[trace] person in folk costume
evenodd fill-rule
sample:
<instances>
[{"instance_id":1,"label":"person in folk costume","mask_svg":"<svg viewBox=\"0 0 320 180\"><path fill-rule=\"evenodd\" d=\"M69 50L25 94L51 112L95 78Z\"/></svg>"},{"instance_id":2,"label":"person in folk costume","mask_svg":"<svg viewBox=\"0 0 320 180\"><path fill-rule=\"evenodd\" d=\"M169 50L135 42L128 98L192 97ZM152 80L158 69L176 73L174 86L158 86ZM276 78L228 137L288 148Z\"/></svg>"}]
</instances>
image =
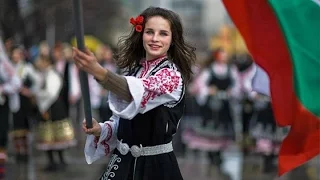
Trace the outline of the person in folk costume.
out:
<instances>
[{"instance_id":1,"label":"person in folk costume","mask_svg":"<svg viewBox=\"0 0 320 180\"><path fill-rule=\"evenodd\" d=\"M9 60L1 38L0 39L0 113L1 117L0 126L0 178L1 180L5 178L5 164L7 157L6 151L8 140L9 120L9 116L11 112L17 112L20 107L19 95L19 91L21 87L21 80L15 72L14 68Z\"/></svg>"},{"instance_id":2,"label":"person in folk costume","mask_svg":"<svg viewBox=\"0 0 320 180\"><path fill-rule=\"evenodd\" d=\"M68 114L65 102L61 96L61 92L63 89L63 80L59 75L54 69L51 62L50 58L46 56L39 56L35 62L36 66L39 70L42 78L40 90L36 94L36 100L40 115L40 119L37 130L36 146L40 150L46 151L49 163L45 170L50 171L56 170L61 167L62 169L66 167L66 162L63 155L64 150L76 144L74 137L74 133ZM60 165L54 161L54 152L58 155L60 160Z\"/></svg>"},{"instance_id":3,"label":"person in folk costume","mask_svg":"<svg viewBox=\"0 0 320 180\"><path fill-rule=\"evenodd\" d=\"M93 128L87 128L84 120L83 125L84 132L88 134L85 147L85 157L89 164L106 155L112 154L107 168L100 179L124 180L133 179L176 180L183 179L172 146L172 139L179 125L185 106L184 99L185 87L191 76L191 67L195 60L195 49L184 41L182 24L178 15L172 11L157 7L148 7L138 17L129 19L133 27L129 36L122 38L119 44L119 51L115 58L120 68L126 69L126 76L118 75L101 66L93 54L88 50L84 53L74 47L74 58L77 66L92 75L101 83L103 87L110 91L109 104L113 114L109 121L99 123L93 119Z\"/></svg>"},{"instance_id":4,"label":"person in folk costume","mask_svg":"<svg viewBox=\"0 0 320 180\"><path fill-rule=\"evenodd\" d=\"M266 92L265 89L269 89L269 78L266 72L260 67L256 65L256 72L252 80L252 84L254 93L253 95L254 101L253 107L254 113L251 120L249 130L250 137L255 141L254 145L252 148L253 152L258 153L262 155L263 161L263 172L267 173L275 170L274 160L277 156L279 149L281 143L286 136L288 132L289 128L283 128L277 127L272 107L271 100L270 95L269 97L270 92Z\"/></svg>"},{"instance_id":5,"label":"person in folk costume","mask_svg":"<svg viewBox=\"0 0 320 180\"><path fill-rule=\"evenodd\" d=\"M195 91L197 101L200 106L200 113L202 117L202 122L197 123L193 128L192 132L184 138L188 141L188 146L203 151L208 151L209 160L210 164L208 174L209 176L212 171L212 167L217 166L219 171L223 160L222 157L222 152L234 139L235 134L233 121L233 117L230 100L232 97L235 80L235 67L229 65L226 52L222 48L218 48L211 53L208 59L204 66L205 67L197 79Z\"/></svg>"},{"instance_id":6,"label":"person in folk costume","mask_svg":"<svg viewBox=\"0 0 320 180\"><path fill-rule=\"evenodd\" d=\"M82 124L78 121L83 118L83 111L82 104L81 91L80 82L79 71L73 61L72 47L67 43L63 43L63 54L67 63L69 68L69 70L65 69L65 73L67 70L69 73L69 82L68 80L69 85L68 98L68 103L70 104L70 108L71 112L74 112L74 114L70 114L70 117L74 120L79 124Z\"/></svg>"},{"instance_id":7,"label":"person in folk costume","mask_svg":"<svg viewBox=\"0 0 320 180\"><path fill-rule=\"evenodd\" d=\"M66 61L66 60L63 54L63 50L62 43L56 43L52 50L52 56L54 63L54 68L59 74L62 77L63 81L63 85L60 95L66 105L66 110L68 113L69 115L70 109L69 100L70 82L70 77L69 73L70 69L69 67L70 63Z\"/></svg>"},{"instance_id":8,"label":"person in folk costume","mask_svg":"<svg viewBox=\"0 0 320 180\"><path fill-rule=\"evenodd\" d=\"M18 75L22 82L22 86L19 93L20 97L20 108L18 112L13 113L13 137L16 155L16 160L19 162L23 162L27 161L28 157L28 134L30 130L30 118L35 115L33 113L36 106L34 99L34 94L40 89L39 78L40 78L33 67L33 65L26 62L23 52L23 47L19 46L15 46L12 50L11 56L11 60L13 64Z\"/></svg>"},{"instance_id":9,"label":"person in folk costume","mask_svg":"<svg viewBox=\"0 0 320 180\"><path fill-rule=\"evenodd\" d=\"M188 139L190 134L192 134L194 125L198 123L201 121L201 113L200 109L201 107L199 103L198 102L197 96L199 91L198 81L203 68L201 63L199 61L201 60L199 60L193 65L192 69L193 75L188 86L187 85L186 98L186 106L184 115L183 120L180 124L180 129L179 127L178 132L176 140L181 142L176 144L179 149L178 150L178 155L182 155L183 156L187 155L187 151L191 149L196 155L198 151L198 150L188 146L189 139Z\"/></svg>"},{"instance_id":10,"label":"person in folk costume","mask_svg":"<svg viewBox=\"0 0 320 180\"><path fill-rule=\"evenodd\" d=\"M54 63L55 69L60 75L63 79L63 87L60 93L61 98L63 99L67 107L67 111L73 122L75 122L79 119L81 118L81 106L80 108L81 102L81 93L79 77L78 69L77 69L72 60L72 47L65 43L57 43L54 48L53 51ZM70 113L73 112L75 113Z\"/></svg>"},{"instance_id":11,"label":"person in folk costume","mask_svg":"<svg viewBox=\"0 0 320 180\"><path fill-rule=\"evenodd\" d=\"M236 79L235 83L236 87L234 89L234 96L237 100L238 103L239 101L240 109L240 113L242 124L242 139L243 141L242 148L244 155L248 155L249 147L251 142L249 136L249 129L250 121L252 117L253 113L253 100L252 83L251 83L254 76L256 72L256 66L253 61L253 60L249 54L245 53L241 53L241 54L234 55L232 64L233 63L236 67Z\"/></svg>"}]
</instances>

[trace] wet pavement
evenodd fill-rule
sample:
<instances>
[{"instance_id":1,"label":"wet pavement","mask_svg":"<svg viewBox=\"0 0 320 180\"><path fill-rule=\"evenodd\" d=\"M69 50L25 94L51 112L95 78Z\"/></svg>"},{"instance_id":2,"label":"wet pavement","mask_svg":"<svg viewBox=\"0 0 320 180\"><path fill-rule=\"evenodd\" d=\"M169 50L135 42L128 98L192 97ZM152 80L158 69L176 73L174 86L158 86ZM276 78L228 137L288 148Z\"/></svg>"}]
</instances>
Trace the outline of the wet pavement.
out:
<instances>
[{"instance_id":1,"label":"wet pavement","mask_svg":"<svg viewBox=\"0 0 320 180\"><path fill-rule=\"evenodd\" d=\"M262 167L262 159L256 156L251 156L244 158L236 146L231 147L230 149L223 154L224 162L220 171L215 167L209 167L207 162L206 153L202 152L195 153L191 150L186 151L185 155L181 155L181 147L179 144L175 143L176 152L181 171L185 180L255 180L259 179L264 180L320 180L319 166L320 162L320 158L316 158L306 165L303 166L280 178L277 178L275 171L264 175L261 171ZM9 145L9 160L7 166L7 177L5 180L67 180L93 180L98 179L105 169L109 158L103 158L90 165L85 162L83 151L85 136L83 133L78 130L77 135L79 141L77 146L66 151L66 159L68 166L64 169L57 172L46 172L43 170L46 166L47 161L45 153L37 150L34 147L29 149L31 153L31 157L28 163L24 164L18 164L15 162L11 145ZM29 141L32 145L32 136Z\"/></svg>"},{"instance_id":2,"label":"wet pavement","mask_svg":"<svg viewBox=\"0 0 320 180\"><path fill-rule=\"evenodd\" d=\"M240 153L231 151L224 153L224 164L222 168L222 172L218 171L217 167L209 167L206 158L205 153L193 153L192 151L188 151L185 157L178 156L180 167L185 180L251 180L261 179L264 180L319 180L318 174L318 170L315 165L314 167L303 166L285 176L280 178L276 178L276 172L265 174L261 174L261 159L254 157L248 157L243 160L243 158ZM80 180L78 179L91 180L98 179L103 172L108 161L107 157L100 160L91 165L86 164L83 154L83 142L80 142L78 146L69 150L66 154L68 165L66 169L56 172L52 172L50 173L43 171L47 161L44 153L33 149L32 152L30 161L26 164L16 164L12 155L9 160L8 167L7 180L53 180L57 179L62 180ZM311 162L316 164L316 159Z\"/></svg>"}]
</instances>

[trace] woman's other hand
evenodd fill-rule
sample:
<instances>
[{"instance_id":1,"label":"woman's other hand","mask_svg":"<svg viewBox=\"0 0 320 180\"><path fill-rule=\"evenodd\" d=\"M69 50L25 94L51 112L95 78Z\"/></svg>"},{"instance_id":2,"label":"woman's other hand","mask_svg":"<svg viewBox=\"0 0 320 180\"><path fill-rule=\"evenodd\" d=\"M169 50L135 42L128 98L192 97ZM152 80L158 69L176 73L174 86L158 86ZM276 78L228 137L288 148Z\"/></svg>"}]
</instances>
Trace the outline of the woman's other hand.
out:
<instances>
[{"instance_id":1,"label":"woman's other hand","mask_svg":"<svg viewBox=\"0 0 320 180\"><path fill-rule=\"evenodd\" d=\"M101 132L101 127L97 121L93 118L92 119L92 126L94 127L90 128L87 128L86 125L86 120L83 121L82 126L83 131L87 134L97 136L97 137L100 136Z\"/></svg>"}]
</instances>

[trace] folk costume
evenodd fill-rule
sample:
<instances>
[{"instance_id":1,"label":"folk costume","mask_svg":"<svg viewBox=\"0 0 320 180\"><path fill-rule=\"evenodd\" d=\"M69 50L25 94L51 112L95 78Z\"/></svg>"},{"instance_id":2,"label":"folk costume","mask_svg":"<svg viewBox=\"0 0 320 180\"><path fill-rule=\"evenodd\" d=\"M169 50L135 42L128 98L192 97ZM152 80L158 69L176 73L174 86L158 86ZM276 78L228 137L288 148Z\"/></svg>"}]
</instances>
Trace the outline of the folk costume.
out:
<instances>
[{"instance_id":1,"label":"folk costume","mask_svg":"<svg viewBox=\"0 0 320 180\"><path fill-rule=\"evenodd\" d=\"M30 128L30 118L35 115L31 112L35 112L36 106L35 102L33 97L29 97L24 95L20 92L19 97L20 95L20 108L18 112L13 113L13 137L16 154L17 161L26 161L28 156L28 135ZM39 89L39 80L38 73L34 69L32 65L22 60L14 65L16 72L20 78L22 82L22 87L30 90L33 96Z\"/></svg>"},{"instance_id":2,"label":"folk costume","mask_svg":"<svg viewBox=\"0 0 320 180\"><path fill-rule=\"evenodd\" d=\"M135 179L176 180L183 179L179 169L172 145L172 138L176 131L183 113L185 86L182 76L177 67L166 56L147 61L142 60L136 69L125 77L127 81L133 100L129 103L119 98L110 91L109 98L109 105L113 115L110 120L100 124L102 130L100 138L89 134L86 141L85 150L86 161L90 164L102 157L112 154L111 158L106 170L100 178L102 180L124 180Z\"/></svg>"},{"instance_id":3,"label":"folk costume","mask_svg":"<svg viewBox=\"0 0 320 180\"><path fill-rule=\"evenodd\" d=\"M63 82L59 75L52 67L48 67L42 74L43 79L42 80L41 87L40 91L36 95L36 99L40 114L40 121L37 133L37 148L40 150L47 151L49 160L49 165L47 170L55 170L56 166L53 156L53 152L58 152L61 164L66 165L63 156L63 150L75 145L76 143L74 135L74 131L69 118L65 102L61 93L63 85Z\"/></svg>"},{"instance_id":4,"label":"folk costume","mask_svg":"<svg viewBox=\"0 0 320 180\"><path fill-rule=\"evenodd\" d=\"M253 109L253 115L250 124L249 131L250 137L254 140L254 144L251 148L252 152L262 155L264 162L264 171L267 172L272 171L274 167L273 162L274 159L277 155L279 151L280 145L284 138L288 132L288 128L283 128L277 127L271 104L271 97L267 96L262 92L255 98ZM253 83L259 83L255 81L261 81L265 80L265 82L258 82L261 83L266 83L269 87L269 81L268 76L264 70L257 66L257 70L253 79ZM260 89L255 89L258 91Z\"/></svg>"},{"instance_id":5,"label":"folk costume","mask_svg":"<svg viewBox=\"0 0 320 180\"><path fill-rule=\"evenodd\" d=\"M206 69L202 73L197 80L198 91L197 94L197 101L201 107L201 111L202 121L197 122L188 133L187 130L183 136L184 141L190 149L200 150L208 152L210 163L210 165L217 165L219 168L222 163L221 151L223 151L234 139L235 134L232 113L230 103L230 101L234 84L234 78L235 72L234 68L227 64L214 62ZM216 87L217 91L216 95L209 95L209 89L212 85Z\"/></svg>"},{"instance_id":6,"label":"folk costume","mask_svg":"<svg viewBox=\"0 0 320 180\"><path fill-rule=\"evenodd\" d=\"M71 108L76 108L76 115L75 119L77 122L80 118L79 109L80 109L81 93L80 85L78 71L74 63L73 64L71 60L67 60L61 59L63 60L58 60L55 65L55 70L59 73L62 78L63 82L62 91L61 89L60 95L66 105L67 111L69 113ZM70 99L74 100L73 104L70 104Z\"/></svg>"},{"instance_id":7,"label":"folk costume","mask_svg":"<svg viewBox=\"0 0 320 180\"><path fill-rule=\"evenodd\" d=\"M238 101L236 102L239 102L239 106L240 114L242 125L242 141L243 139L242 148L245 155L247 154L249 150L247 149L251 146L251 142L249 136L250 119L251 120L253 115L254 109L253 107L254 103L253 95L255 94L252 90L252 80L256 72L256 66L253 62L250 56L246 54L241 55L237 57L234 61L237 70L236 73L236 87L234 90L234 95Z\"/></svg>"},{"instance_id":8,"label":"folk costume","mask_svg":"<svg viewBox=\"0 0 320 180\"><path fill-rule=\"evenodd\" d=\"M17 112L20 107L19 95L18 93L21 86L21 82L14 69L11 63L6 55L4 47L0 38L0 113L1 117L0 126L0 179L4 178L5 172L5 163L7 159L6 148L7 148L8 138L9 120L9 116L11 112Z\"/></svg>"}]
</instances>

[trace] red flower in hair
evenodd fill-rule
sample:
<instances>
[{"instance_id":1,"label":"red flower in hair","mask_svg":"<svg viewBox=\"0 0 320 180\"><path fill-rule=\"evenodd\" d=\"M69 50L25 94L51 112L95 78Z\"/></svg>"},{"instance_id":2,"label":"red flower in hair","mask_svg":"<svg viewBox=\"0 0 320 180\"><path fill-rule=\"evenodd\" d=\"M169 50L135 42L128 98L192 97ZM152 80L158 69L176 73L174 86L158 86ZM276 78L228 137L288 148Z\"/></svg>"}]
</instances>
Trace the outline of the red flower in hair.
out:
<instances>
[{"instance_id":1,"label":"red flower in hair","mask_svg":"<svg viewBox=\"0 0 320 180\"><path fill-rule=\"evenodd\" d=\"M133 16L131 19L130 17L130 22L134 27L135 25L135 29L137 32L141 32L143 28L142 23L143 25L144 17L140 15L141 16L137 16L134 20Z\"/></svg>"},{"instance_id":2,"label":"red flower in hair","mask_svg":"<svg viewBox=\"0 0 320 180\"><path fill-rule=\"evenodd\" d=\"M137 32L141 32L143 28L142 25L137 25L136 24L135 29Z\"/></svg>"},{"instance_id":3,"label":"red flower in hair","mask_svg":"<svg viewBox=\"0 0 320 180\"><path fill-rule=\"evenodd\" d=\"M135 26L136 26L136 20L134 18L130 18L130 23Z\"/></svg>"},{"instance_id":4,"label":"red flower in hair","mask_svg":"<svg viewBox=\"0 0 320 180\"><path fill-rule=\"evenodd\" d=\"M143 16L138 16L138 18L137 16L135 20L136 22L136 23L141 25L142 24L144 20Z\"/></svg>"}]
</instances>

